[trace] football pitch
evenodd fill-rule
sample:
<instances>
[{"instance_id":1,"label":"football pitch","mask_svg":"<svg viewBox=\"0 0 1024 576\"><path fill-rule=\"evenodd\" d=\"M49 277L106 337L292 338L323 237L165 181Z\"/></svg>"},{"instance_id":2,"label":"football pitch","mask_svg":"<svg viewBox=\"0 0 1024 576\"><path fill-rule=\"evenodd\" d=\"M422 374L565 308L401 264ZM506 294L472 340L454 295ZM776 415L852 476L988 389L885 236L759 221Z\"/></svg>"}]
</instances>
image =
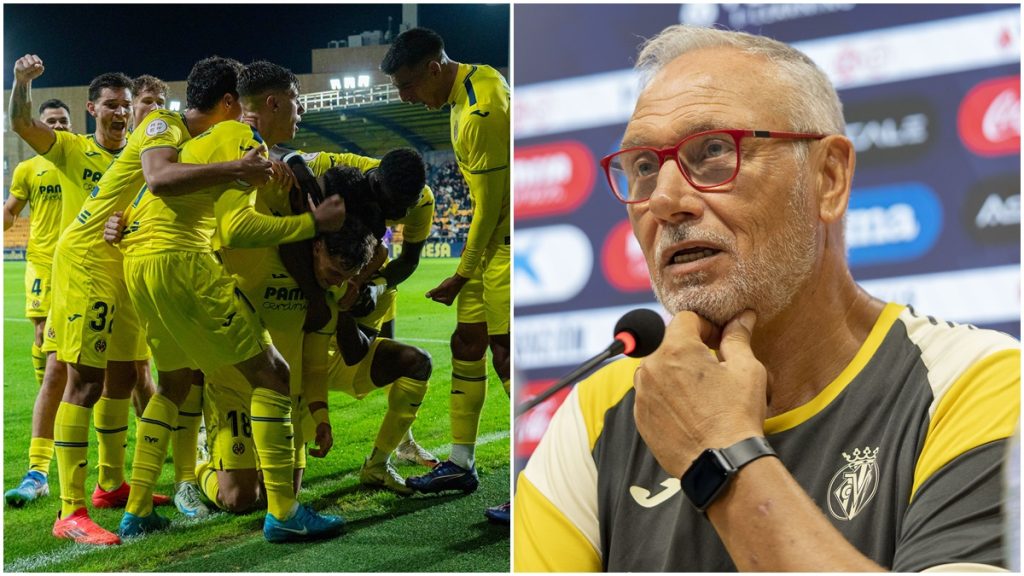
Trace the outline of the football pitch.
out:
<instances>
[{"instance_id":1,"label":"football pitch","mask_svg":"<svg viewBox=\"0 0 1024 576\"><path fill-rule=\"evenodd\" d=\"M488 393L481 420L476 459L481 486L472 494L419 495L403 498L389 492L362 489L357 478L364 457L369 454L386 406L386 392L376 391L359 402L339 392L329 393L335 447L325 459L309 458L300 500L320 510L346 517L345 533L335 539L303 544L268 544L261 535L263 512L240 515L216 513L204 519L187 520L172 506L159 509L174 522L169 530L105 548L90 547L56 539L50 533L60 503L56 457L49 470L51 495L17 510L4 506L3 565L5 572L144 572L508 572L510 568L509 528L487 523L482 510L509 500L510 472L509 399L489 366ZM413 428L417 441L443 460L449 450L450 355L448 339L455 326L455 310L429 301L422 295L455 270L457 259L422 259L418 271L400 287L396 337L426 350L433 356L433 377ZM27 469L32 409L37 389L30 362L32 324L24 318L23 262L4 262L4 467L4 490L15 487ZM115 532L123 511L89 509L94 521ZM95 433L91 435L86 497L96 484ZM156 491L172 495L173 468L168 457ZM134 416L129 425L127 467L130 475L135 427ZM402 476L424 474L425 468L400 465Z\"/></svg>"}]
</instances>

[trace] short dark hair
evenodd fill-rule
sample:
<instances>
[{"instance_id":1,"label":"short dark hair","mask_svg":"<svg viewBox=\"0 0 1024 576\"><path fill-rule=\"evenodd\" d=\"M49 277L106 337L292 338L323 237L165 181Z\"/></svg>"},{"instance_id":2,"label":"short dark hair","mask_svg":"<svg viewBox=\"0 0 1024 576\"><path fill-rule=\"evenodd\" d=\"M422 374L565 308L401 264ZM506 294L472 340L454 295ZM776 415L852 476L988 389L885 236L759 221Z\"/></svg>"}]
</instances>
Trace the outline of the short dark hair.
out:
<instances>
[{"instance_id":1,"label":"short dark hair","mask_svg":"<svg viewBox=\"0 0 1024 576\"><path fill-rule=\"evenodd\" d=\"M382 159L378 169L386 194L386 198L378 198L381 208L390 219L400 218L400 214L404 215L419 199L426 180L426 166L421 156L416 150L409 148L398 148L388 152Z\"/></svg>"},{"instance_id":2,"label":"short dark hair","mask_svg":"<svg viewBox=\"0 0 1024 576\"><path fill-rule=\"evenodd\" d=\"M267 61L255 61L245 66L239 74L237 90L241 97L247 97L256 96L271 91L283 91L294 85L298 87L299 83L297 77L288 69Z\"/></svg>"},{"instance_id":3,"label":"short dark hair","mask_svg":"<svg viewBox=\"0 0 1024 576\"><path fill-rule=\"evenodd\" d=\"M438 57L444 51L444 42L441 36L432 30L425 28L412 28L397 36L383 59L380 68L382 72L391 76L404 66L414 66L429 58Z\"/></svg>"},{"instance_id":4,"label":"short dark hair","mask_svg":"<svg viewBox=\"0 0 1024 576\"><path fill-rule=\"evenodd\" d=\"M51 98L41 103L38 109L38 113L41 115L45 110L49 109L53 109L62 108L70 114L70 110L67 104L60 100L61 99Z\"/></svg>"},{"instance_id":5,"label":"short dark hair","mask_svg":"<svg viewBox=\"0 0 1024 576\"><path fill-rule=\"evenodd\" d=\"M346 201L346 209L353 207L351 211L347 210L344 224L339 231L322 234L321 238L329 255L340 256L347 268L361 268L367 264L372 257L377 241L376 237L365 218L375 218L371 209L366 211L367 205L353 206L351 201ZM359 188L365 188L365 175L354 167L340 166L329 169L323 174L324 182L324 198L339 195L346 199L354 200L366 192L363 190L355 191Z\"/></svg>"},{"instance_id":6,"label":"short dark hair","mask_svg":"<svg viewBox=\"0 0 1024 576\"><path fill-rule=\"evenodd\" d=\"M169 91L168 86L163 80L151 75L145 74L139 76L134 79L132 88L133 98L138 97L141 93L146 91L160 93L167 95Z\"/></svg>"},{"instance_id":7,"label":"short dark hair","mask_svg":"<svg viewBox=\"0 0 1024 576\"><path fill-rule=\"evenodd\" d=\"M133 90L133 79L122 73L118 72L116 73L105 73L96 77L90 82L88 90L88 98L90 102L94 102L99 98L101 93L104 88Z\"/></svg>"},{"instance_id":8,"label":"short dark hair","mask_svg":"<svg viewBox=\"0 0 1024 576\"><path fill-rule=\"evenodd\" d=\"M186 107L204 112L213 109L228 92L238 99L238 79L243 69L243 65L236 60L217 56L211 56L195 63L187 77L186 94Z\"/></svg>"}]
</instances>

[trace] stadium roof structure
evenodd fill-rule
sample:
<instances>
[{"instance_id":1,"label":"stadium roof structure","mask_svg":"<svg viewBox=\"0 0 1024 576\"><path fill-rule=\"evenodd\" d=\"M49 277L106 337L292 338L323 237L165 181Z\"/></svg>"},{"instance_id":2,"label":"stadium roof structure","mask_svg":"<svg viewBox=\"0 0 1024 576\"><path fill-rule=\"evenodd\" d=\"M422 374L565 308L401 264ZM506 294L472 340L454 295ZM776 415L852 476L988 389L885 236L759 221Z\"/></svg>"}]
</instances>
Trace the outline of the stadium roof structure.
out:
<instances>
[{"instance_id":1,"label":"stadium roof structure","mask_svg":"<svg viewBox=\"0 0 1024 576\"><path fill-rule=\"evenodd\" d=\"M397 90L390 83L373 86L302 94L300 100L305 109L297 135L287 146L305 151L342 151L377 157L396 147L413 147L422 152L434 150L451 150L448 111L427 110L423 105L412 105L401 102Z\"/></svg>"}]
</instances>

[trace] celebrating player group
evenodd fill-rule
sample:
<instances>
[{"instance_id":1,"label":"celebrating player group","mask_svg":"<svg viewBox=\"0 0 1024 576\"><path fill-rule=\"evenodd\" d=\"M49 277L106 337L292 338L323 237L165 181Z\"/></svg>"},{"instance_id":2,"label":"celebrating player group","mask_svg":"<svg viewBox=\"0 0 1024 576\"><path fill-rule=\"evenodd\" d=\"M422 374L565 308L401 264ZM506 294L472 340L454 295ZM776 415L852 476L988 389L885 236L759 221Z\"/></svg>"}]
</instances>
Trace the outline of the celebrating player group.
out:
<instances>
[{"instance_id":1,"label":"celebrating player group","mask_svg":"<svg viewBox=\"0 0 1024 576\"><path fill-rule=\"evenodd\" d=\"M91 545L115 545L124 539L169 529L171 521L155 507L173 504L185 517L266 509L262 532L268 542L320 539L340 534L345 520L302 503L301 485L307 456L326 458L333 446L346 444L346 425L330 408L327 390L339 390L359 399L379 388L387 392L387 409L358 476L363 485L404 495L477 489L474 451L487 381L486 350L491 350L494 369L508 393L510 346L510 140L508 84L492 67L453 62L436 32L416 27L396 37L381 65L404 101L451 109L451 141L474 208L466 245L457 269L426 296L442 305L456 304L457 327L451 338L451 454L442 462L417 444L410 432L433 372L429 353L394 339L397 287L415 272L434 217L434 197L421 154L410 148L393 149L381 158L288 148L303 113L297 77L288 70L267 60L246 64L216 56L196 62L188 75L185 111L166 111L167 85L155 77L105 73L91 81L86 107L97 123L93 135L72 133L68 104L51 98L34 109L30 86L45 70L43 57L28 54L17 60L9 111L12 129L39 155L18 165L4 210L5 231L27 203L32 211L26 270L26 314L36 327L31 357L40 386L33 413L28 474L4 496L10 508L48 499L50 462L56 456L61 498L52 536ZM97 508L125 508L119 525L108 530L90 519L88 503ZM87 503L87 456L93 428L98 442L98 482ZM169 451L173 455L174 495L153 492ZM401 255L390 260L384 243L388 228L403 226ZM427 467L422 476L402 478L392 459ZM508 523L508 503L486 510L493 521ZM134 446L126 445L132 405L138 418ZM130 471L124 468L127 449L135 452Z\"/></svg>"}]
</instances>

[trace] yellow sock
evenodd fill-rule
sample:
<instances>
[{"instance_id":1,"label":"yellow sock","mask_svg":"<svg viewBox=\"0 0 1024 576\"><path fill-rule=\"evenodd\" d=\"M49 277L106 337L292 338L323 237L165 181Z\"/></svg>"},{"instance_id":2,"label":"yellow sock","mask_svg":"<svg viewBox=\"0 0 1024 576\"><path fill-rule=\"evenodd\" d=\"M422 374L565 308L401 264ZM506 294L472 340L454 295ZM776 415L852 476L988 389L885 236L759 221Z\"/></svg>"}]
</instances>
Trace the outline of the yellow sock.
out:
<instances>
[{"instance_id":1,"label":"yellow sock","mask_svg":"<svg viewBox=\"0 0 1024 576\"><path fill-rule=\"evenodd\" d=\"M98 463L99 467L98 484L105 491L115 490L125 482L124 471L130 403L130 399L114 399L106 397L101 397L94 406L93 413L94 424L97 432L98 448Z\"/></svg>"},{"instance_id":2,"label":"yellow sock","mask_svg":"<svg viewBox=\"0 0 1024 576\"><path fill-rule=\"evenodd\" d=\"M85 505L85 481L87 470L88 437L89 433L91 409L65 402L61 402L56 413L54 432L54 444L58 465L58 473L61 492L61 516L66 517Z\"/></svg>"},{"instance_id":3,"label":"yellow sock","mask_svg":"<svg viewBox=\"0 0 1024 576\"><path fill-rule=\"evenodd\" d=\"M427 381L403 377L396 380L390 385L388 400L388 407L374 444L374 450L369 461L371 465L383 463L406 435L416 417L417 412L427 390Z\"/></svg>"},{"instance_id":4,"label":"yellow sock","mask_svg":"<svg viewBox=\"0 0 1024 576\"><path fill-rule=\"evenodd\" d=\"M125 510L137 516L149 516L152 512L152 498L153 490L162 470L170 438L177 424L178 408L176 404L166 397L157 393L150 400L142 416L137 434L129 498Z\"/></svg>"},{"instance_id":5,"label":"yellow sock","mask_svg":"<svg viewBox=\"0 0 1024 576\"><path fill-rule=\"evenodd\" d=\"M510 384L510 380L506 379L501 381L503 388L506 393L506 395L510 397L511 399Z\"/></svg>"},{"instance_id":6,"label":"yellow sock","mask_svg":"<svg viewBox=\"0 0 1024 576\"><path fill-rule=\"evenodd\" d=\"M38 385L42 385L44 376L47 356L38 346L33 343L31 349L32 363Z\"/></svg>"},{"instance_id":7,"label":"yellow sock","mask_svg":"<svg viewBox=\"0 0 1024 576\"><path fill-rule=\"evenodd\" d=\"M475 444L478 432L480 414L484 403L486 392L486 358L472 361L459 360L452 358L452 376L450 404L450 415L453 444Z\"/></svg>"},{"instance_id":8,"label":"yellow sock","mask_svg":"<svg viewBox=\"0 0 1024 576\"><path fill-rule=\"evenodd\" d=\"M258 387L252 392L251 409L251 418L253 439L262 469L268 504L268 511L280 520L287 520L291 516L296 500L293 488L293 429L291 419L291 398L266 388Z\"/></svg>"},{"instance_id":9,"label":"yellow sock","mask_svg":"<svg viewBox=\"0 0 1024 576\"><path fill-rule=\"evenodd\" d=\"M176 482L190 481L195 483L196 479L195 465L197 452L198 432L202 417L202 402L203 386L192 386L188 395L178 411L178 425L173 437L173 458Z\"/></svg>"},{"instance_id":10,"label":"yellow sock","mask_svg":"<svg viewBox=\"0 0 1024 576\"><path fill-rule=\"evenodd\" d=\"M200 489L207 498L218 507L223 508L218 500L219 490L219 481L216 469L212 466L210 462L201 462L195 471Z\"/></svg>"},{"instance_id":11,"label":"yellow sock","mask_svg":"<svg viewBox=\"0 0 1024 576\"><path fill-rule=\"evenodd\" d=\"M36 471L48 475L49 470L54 451L54 440L48 438L34 437L30 439L29 456L29 470Z\"/></svg>"}]
</instances>

